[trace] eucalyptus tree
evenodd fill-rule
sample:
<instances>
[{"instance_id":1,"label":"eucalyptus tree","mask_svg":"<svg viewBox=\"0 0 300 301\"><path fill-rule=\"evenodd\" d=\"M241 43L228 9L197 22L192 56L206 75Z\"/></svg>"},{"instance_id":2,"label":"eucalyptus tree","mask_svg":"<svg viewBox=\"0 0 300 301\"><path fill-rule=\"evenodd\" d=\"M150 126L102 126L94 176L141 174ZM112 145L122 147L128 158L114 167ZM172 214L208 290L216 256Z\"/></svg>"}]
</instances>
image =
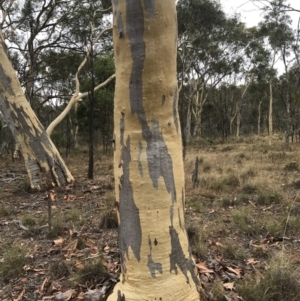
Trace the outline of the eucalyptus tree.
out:
<instances>
[{"instance_id":1,"label":"eucalyptus tree","mask_svg":"<svg viewBox=\"0 0 300 301\"><path fill-rule=\"evenodd\" d=\"M26 95L33 108L39 107L41 102L45 103L50 98L46 95L61 95L61 91L54 91L52 84L49 80L49 71L56 69L61 68L61 60L56 61L52 60L52 65L45 65L43 60L47 54L61 53L61 56L76 54L81 55L80 59L76 60L75 66L79 67L82 60L89 52L89 45L88 41L91 33L91 23L93 23L93 37L94 47L103 49L104 45L112 45L107 41L111 39L111 35L105 33L99 41L98 35L105 28L111 26L104 16L110 13L109 6L111 5L109 0L96 1L78 0L67 1L45 0L41 1L35 0L26 0L21 4L19 10L16 4L13 9L8 7L9 3L15 3L17 1L5 1L3 8L5 15L3 22L3 33L9 47L9 52L21 82L25 90ZM75 81L72 89L75 90ZM75 77L75 71L72 76Z\"/></svg>"},{"instance_id":2,"label":"eucalyptus tree","mask_svg":"<svg viewBox=\"0 0 300 301\"><path fill-rule=\"evenodd\" d=\"M199 0L195 1L178 1L179 13L179 44L180 62L179 77L182 84L187 81L186 85L190 86L188 97L190 105L188 108L188 118L193 117L194 124L193 135L201 135L201 118L204 106L208 100L212 90L220 84L223 78L230 74L239 72L239 69L243 60L243 50L245 46L245 39L243 35L244 25L240 23L238 17L227 18L219 3L209 0ZM188 119L187 124L192 123Z\"/></svg>"},{"instance_id":3,"label":"eucalyptus tree","mask_svg":"<svg viewBox=\"0 0 300 301\"><path fill-rule=\"evenodd\" d=\"M122 270L121 281L115 285L113 294L107 300L137 300L194 301L199 300L198 288L200 283L196 275L188 244L187 234L184 223L184 176L182 154L181 134L177 108L178 93L176 71L177 41L176 11L174 0L154 1L131 0L121 1L114 0L114 29L113 33L116 70L116 82L114 112L115 134L114 168L116 197L120 222L119 229L119 244L122 260Z\"/></svg>"},{"instance_id":4,"label":"eucalyptus tree","mask_svg":"<svg viewBox=\"0 0 300 301\"><path fill-rule=\"evenodd\" d=\"M270 67L271 71L273 68L273 74L269 78L269 93L270 97L269 102L269 126L270 144L272 139L273 127L273 113L274 91L273 82L275 73L274 66L277 58L281 58L284 64L285 72L287 75L288 65L288 58L292 49L294 37L291 25L291 18L288 14L286 9L288 6L286 0L271 0L263 8L265 12L264 19L259 25L260 31L263 37L267 38L268 44L271 50L272 61ZM287 93L285 98L286 108L286 148L289 148L290 117L290 106L289 93Z\"/></svg>"},{"instance_id":5,"label":"eucalyptus tree","mask_svg":"<svg viewBox=\"0 0 300 301\"><path fill-rule=\"evenodd\" d=\"M293 43L294 39L293 32L291 28L291 19L286 10L287 5L285 0L273 0L268 3L268 7L264 8L266 12L264 16L264 21L259 24L260 30L262 36L267 38L269 46L271 49L271 53L272 59L270 67L271 71L273 69L276 61L276 57L281 57L285 68L286 74L288 70L288 57L292 48ZM269 103L269 131L270 139L272 138L273 128L273 122L272 118L273 114L273 97L274 93L273 88L273 80L274 76L271 75L269 79L270 98ZM286 99L286 113L287 117L286 140L286 147L289 148L289 138L290 124L290 103L288 94L287 92Z\"/></svg>"},{"instance_id":6,"label":"eucalyptus tree","mask_svg":"<svg viewBox=\"0 0 300 301\"><path fill-rule=\"evenodd\" d=\"M9 59L3 37L0 30L0 109L6 122L9 126L11 131L20 147L22 153L32 189L40 189L47 186L56 185L60 186L72 182L73 178L57 150L33 111L25 96L19 81Z\"/></svg>"}]
</instances>

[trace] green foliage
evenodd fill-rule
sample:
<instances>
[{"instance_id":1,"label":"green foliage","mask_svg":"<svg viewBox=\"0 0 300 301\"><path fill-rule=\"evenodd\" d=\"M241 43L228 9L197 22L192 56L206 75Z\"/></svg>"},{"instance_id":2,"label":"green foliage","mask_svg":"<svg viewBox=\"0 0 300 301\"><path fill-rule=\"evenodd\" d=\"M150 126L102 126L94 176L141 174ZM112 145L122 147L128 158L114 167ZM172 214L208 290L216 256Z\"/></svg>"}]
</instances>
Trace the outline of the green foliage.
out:
<instances>
[{"instance_id":1,"label":"green foliage","mask_svg":"<svg viewBox=\"0 0 300 301\"><path fill-rule=\"evenodd\" d=\"M101 259L96 259L94 260L86 261L84 266L83 268L79 270L79 274L80 282L85 284L88 283L97 283L97 279L98 280L102 278L104 273L105 273L105 269L101 261Z\"/></svg>"},{"instance_id":2,"label":"green foliage","mask_svg":"<svg viewBox=\"0 0 300 301\"><path fill-rule=\"evenodd\" d=\"M24 272L23 268L26 262L26 258L25 257L26 253L24 249L16 246L11 246L4 249L4 259L2 263L0 263L0 279L5 279L6 281L18 276Z\"/></svg>"},{"instance_id":3,"label":"green foliage","mask_svg":"<svg viewBox=\"0 0 300 301\"><path fill-rule=\"evenodd\" d=\"M22 216L21 220L23 224L23 225L28 226L32 226L36 225L36 221L34 217L30 214L26 214Z\"/></svg>"}]
</instances>

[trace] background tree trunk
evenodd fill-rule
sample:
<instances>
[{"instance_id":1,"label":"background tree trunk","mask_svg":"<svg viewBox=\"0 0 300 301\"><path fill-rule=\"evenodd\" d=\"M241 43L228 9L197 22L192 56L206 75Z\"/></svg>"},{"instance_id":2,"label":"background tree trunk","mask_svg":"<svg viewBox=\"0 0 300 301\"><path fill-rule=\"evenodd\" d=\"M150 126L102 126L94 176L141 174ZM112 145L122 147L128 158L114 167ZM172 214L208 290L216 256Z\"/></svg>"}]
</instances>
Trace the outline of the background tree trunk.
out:
<instances>
[{"instance_id":1,"label":"background tree trunk","mask_svg":"<svg viewBox=\"0 0 300 301\"><path fill-rule=\"evenodd\" d=\"M176 30L176 12L174 0L154 1L145 1L140 0L122 1L114 0L114 45L116 68L116 84L114 113L115 129L115 137L114 168L120 227L119 234L119 245L122 257L122 276L108 300L137 300L192 301L199 300L197 289L199 282L190 253L184 219L184 207L185 199L181 136L177 107L178 94L176 72L177 37Z\"/></svg>"},{"instance_id":2,"label":"background tree trunk","mask_svg":"<svg viewBox=\"0 0 300 301\"><path fill-rule=\"evenodd\" d=\"M260 100L258 106L258 119L257 128L258 126L257 130L257 134L260 135L261 133L261 108L262 100Z\"/></svg>"},{"instance_id":3,"label":"background tree trunk","mask_svg":"<svg viewBox=\"0 0 300 301\"><path fill-rule=\"evenodd\" d=\"M41 189L43 185L47 186L52 185L56 185L60 186L73 181L72 175L66 166L59 153L47 134L45 130L37 118L25 96L15 72L7 55L6 48L0 31L0 109L4 116L19 146L24 159L27 171L30 181L32 189Z\"/></svg>"},{"instance_id":4,"label":"background tree trunk","mask_svg":"<svg viewBox=\"0 0 300 301\"><path fill-rule=\"evenodd\" d=\"M271 79L269 86L270 93L269 102L269 110L268 121L269 139L269 145L273 144L272 143L273 127L273 90L272 81Z\"/></svg>"}]
</instances>

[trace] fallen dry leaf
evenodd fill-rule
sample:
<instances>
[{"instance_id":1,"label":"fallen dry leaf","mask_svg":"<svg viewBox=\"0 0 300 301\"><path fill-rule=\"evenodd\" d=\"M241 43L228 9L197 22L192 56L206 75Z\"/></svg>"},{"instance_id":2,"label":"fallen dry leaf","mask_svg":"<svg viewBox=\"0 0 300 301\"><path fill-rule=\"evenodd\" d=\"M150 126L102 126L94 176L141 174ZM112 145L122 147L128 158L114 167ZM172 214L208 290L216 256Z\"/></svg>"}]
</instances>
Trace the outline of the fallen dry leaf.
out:
<instances>
[{"instance_id":1,"label":"fallen dry leaf","mask_svg":"<svg viewBox=\"0 0 300 301\"><path fill-rule=\"evenodd\" d=\"M67 193L64 197L64 200L68 202L76 199L76 195L68 194Z\"/></svg>"},{"instance_id":2,"label":"fallen dry leaf","mask_svg":"<svg viewBox=\"0 0 300 301\"><path fill-rule=\"evenodd\" d=\"M54 293L55 300L60 301L66 301L70 300L72 296L75 291L76 290L71 289L69 290L68 290L64 292L59 292L55 294Z\"/></svg>"},{"instance_id":3,"label":"fallen dry leaf","mask_svg":"<svg viewBox=\"0 0 300 301\"><path fill-rule=\"evenodd\" d=\"M48 193L48 197L49 197L51 201L55 201L56 199L56 193L52 190L51 189Z\"/></svg>"},{"instance_id":4,"label":"fallen dry leaf","mask_svg":"<svg viewBox=\"0 0 300 301\"><path fill-rule=\"evenodd\" d=\"M89 247L91 247L95 246L95 242L92 240L88 238L86 238L85 241L85 245Z\"/></svg>"},{"instance_id":5,"label":"fallen dry leaf","mask_svg":"<svg viewBox=\"0 0 300 301\"><path fill-rule=\"evenodd\" d=\"M240 276L241 270L239 269L234 269L228 266L229 267L226 267L228 270L239 276Z\"/></svg>"},{"instance_id":6,"label":"fallen dry leaf","mask_svg":"<svg viewBox=\"0 0 300 301\"><path fill-rule=\"evenodd\" d=\"M64 240L63 238L60 238L55 240L51 243L56 246L61 246L63 244Z\"/></svg>"},{"instance_id":7,"label":"fallen dry leaf","mask_svg":"<svg viewBox=\"0 0 300 301\"><path fill-rule=\"evenodd\" d=\"M18 301L22 300L22 298L25 292L25 288L24 286L21 292L16 299L13 299L13 301Z\"/></svg>"},{"instance_id":8,"label":"fallen dry leaf","mask_svg":"<svg viewBox=\"0 0 300 301\"><path fill-rule=\"evenodd\" d=\"M228 290L232 290L234 287L234 282L227 282L229 283L225 283L224 282L223 287Z\"/></svg>"},{"instance_id":9,"label":"fallen dry leaf","mask_svg":"<svg viewBox=\"0 0 300 301\"><path fill-rule=\"evenodd\" d=\"M48 281L48 278L45 278L39 289L39 291L41 294L44 290L45 286Z\"/></svg>"},{"instance_id":10,"label":"fallen dry leaf","mask_svg":"<svg viewBox=\"0 0 300 301\"><path fill-rule=\"evenodd\" d=\"M42 297L42 300L51 300L55 298L55 296L51 295L53 296L46 296Z\"/></svg>"},{"instance_id":11,"label":"fallen dry leaf","mask_svg":"<svg viewBox=\"0 0 300 301\"><path fill-rule=\"evenodd\" d=\"M200 273L214 273L214 271L210 269L207 268L204 263L200 262L198 263L196 263L197 268L198 268Z\"/></svg>"},{"instance_id":12,"label":"fallen dry leaf","mask_svg":"<svg viewBox=\"0 0 300 301\"><path fill-rule=\"evenodd\" d=\"M260 262L261 261L257 261L253 258L249 258L246 263L248 265L253 265Z\"/></svg>"}]
</instances>

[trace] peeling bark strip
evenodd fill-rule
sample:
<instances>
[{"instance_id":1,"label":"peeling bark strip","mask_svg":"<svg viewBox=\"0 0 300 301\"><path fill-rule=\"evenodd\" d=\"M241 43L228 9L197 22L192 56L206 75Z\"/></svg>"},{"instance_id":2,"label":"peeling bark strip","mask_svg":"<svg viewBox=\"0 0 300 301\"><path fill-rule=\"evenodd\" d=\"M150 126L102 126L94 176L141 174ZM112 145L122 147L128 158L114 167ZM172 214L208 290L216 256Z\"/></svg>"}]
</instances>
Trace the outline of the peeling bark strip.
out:
<instances>
[{"instance_id":1,"label":"peeling bark strip","mask_svg":"<svg viewBox=\"0 0 300 301\"><path fill-rule=\"evenodd\" d=\"M176 202L176 192L173 171L173 163L162 134L159 129L159 124L157 120L152 120L152 124L150 129L143 105L143 84L142 79L145 54L145 45L143 40L144 26L144 15L140 0L129 0L126 2L127 14L126 23L127 33L129 38L133 63L129 88L130 90L130 101L132 114L137 114L140 123L142 128L142 135L147 144L147 154L149 174L152 180L154 188L158 189L158 180L161 175L163 177L166 187L171 196L172 203Z\"/></svg>"},{"instance_id":2,"label":"peeling bark strip","mask_svg":"<svg viewBox=\"0 0 300 301\"><path fill-rule=\"evenodd\" d=\"M133 191L132 186L130 180L130 170L129 166L131 161L130 148L130 137L128 137L126 142L126 146L122 146L122 155L121 159L123 163L122 166L123 170L123 174L120 180L121 187L120 188L119 203L120 223L119 227L120 229L119 235L120 239L120 249L124 260L125 260L124 256L126 253L128 257L128 247L131 247L135 257L139 262L140 258L140 254L142 234L140 222L139 211L134 201L133 195Z\"/></svg>"},{"instance_id":3,"label":"peeling bark strip","mask_svg":"<svg viewBox=\"0 0 300 301\"><path fill-rule=\"evenodd\" d=\"M8 58L5 48L4 42L0 39L0 108L19 146L22 153L32 189L40 189L45 187L54 185L61 186L74 180L57 150L31 108L24 94L11 63Z\"/></svg>"}]
</instances>

